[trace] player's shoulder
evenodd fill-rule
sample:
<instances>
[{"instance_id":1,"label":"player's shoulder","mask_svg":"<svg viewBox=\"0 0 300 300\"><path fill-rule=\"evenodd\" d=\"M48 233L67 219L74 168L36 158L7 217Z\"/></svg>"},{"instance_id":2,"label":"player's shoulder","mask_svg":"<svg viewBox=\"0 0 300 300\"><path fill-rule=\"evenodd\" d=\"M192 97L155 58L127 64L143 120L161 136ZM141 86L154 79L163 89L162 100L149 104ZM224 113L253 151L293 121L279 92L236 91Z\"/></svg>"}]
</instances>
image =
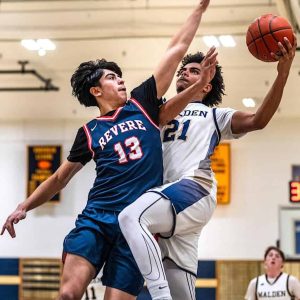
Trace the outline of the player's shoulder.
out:
<instances>
[{"instance_id":1,"label":"player's shoulder","mask_svg":"<svg viewBox=\"0 0 300 300\"><path fill-rule=\"evenodd\" d=\"M92 119L83 125L83 126L88 125L93 125L97 122L97 118L93 118L95 119Z\"/></svg>"},{"instance_id":2,"label":"player's shoulder","mask_svg":"<svg viewBox=\"0 0 300 300\"><path fill-rule=\"evenodd\" d=\"M93 119L89 121L82 126L83 129L86 130L86 128L91 129L96 127L97 125L97 118L96 118L94 119Z\"/></svg>"},{"instance_id":3,"label":"player's shoulder","mask_svg":"<svg viewBox=\"0 0 300 300\"><path fill-rule=\"evenodd\" d=\"M299 282L298 278L290 274L284 273L285 275L289 277L289 281L291 282L294 281L295 282Z\"/></svg>"}]
</instances>

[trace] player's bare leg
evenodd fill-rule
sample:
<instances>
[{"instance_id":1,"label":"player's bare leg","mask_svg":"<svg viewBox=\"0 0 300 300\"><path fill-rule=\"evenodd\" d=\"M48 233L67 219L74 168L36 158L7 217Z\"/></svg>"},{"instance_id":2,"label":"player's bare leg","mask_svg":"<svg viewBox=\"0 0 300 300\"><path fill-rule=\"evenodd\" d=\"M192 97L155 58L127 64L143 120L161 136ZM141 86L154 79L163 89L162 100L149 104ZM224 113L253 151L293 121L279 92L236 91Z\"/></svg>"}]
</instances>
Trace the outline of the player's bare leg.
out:
<instances>
[{"instance_id":1,"label":"player's bare leg","mask_svg":"<svg viewBox=\"0 0 300 300\"><path fill-rule=\"evenodd\" d=\"M91 281L95 276L96 271L93 265L91 264L85 259L79 256L71 254L67 254L64 264L60 290L57 300L80 300L84 294L88 286Z\"/></svg>"},{"instance_id":2,"label":"player's bare leg","mask_svg":"<svg viewBox=\"0 0 300 300\"><path fill-rule=\"evenodd\" d=\"M136 297L123 291L114 288L108 287L107 287L105 291L104 298L103 300L117 300L115 299L122 300L135 300L136 298Z\"/></svg>"}]
</instances>

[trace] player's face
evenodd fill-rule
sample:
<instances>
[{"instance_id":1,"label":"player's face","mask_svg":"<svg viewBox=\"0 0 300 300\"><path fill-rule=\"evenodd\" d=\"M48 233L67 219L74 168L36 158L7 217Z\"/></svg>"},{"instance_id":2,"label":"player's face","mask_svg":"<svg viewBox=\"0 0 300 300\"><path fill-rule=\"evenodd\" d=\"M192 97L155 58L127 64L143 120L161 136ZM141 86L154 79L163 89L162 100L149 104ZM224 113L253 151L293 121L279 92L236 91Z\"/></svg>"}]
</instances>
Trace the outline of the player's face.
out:
<instances>
[{"instance_id":1,"label":"player's face","mask_svg":"<svg viewBox=\"0 0 300 300\"><path fill-rule=\"evenodd\" d=\"M282 258L279 253L275 250L271 250L267 255L264 262L266 270L267 269L276 269L280 270L281 269L283 265L283 261Z\"/></svg>"},{"instance_id":2,"label":"player's face","mask_svg":"<svg viewBox=\"0 0 300 300\"><path fill-rule=\"evenodd\" d=\"M193 84L200 78L201 74L200 64L198 63L189 63L182 68L176 82L176 88L178 93L184 90Z\"/></svg>"},{"instance_id":3,"label":"player's face","mask_svg":"<svg viewBox=\"0 0 300 300\"><path fill-rule=\"evenodd\" d=\"M105 101L113 102L122 105L126 102L127 98L127 94L125 85L125 81L116 74L115 72L105 69L103 74L99 81L100 85L101 95Z\"/></svg>"}]
</instances>

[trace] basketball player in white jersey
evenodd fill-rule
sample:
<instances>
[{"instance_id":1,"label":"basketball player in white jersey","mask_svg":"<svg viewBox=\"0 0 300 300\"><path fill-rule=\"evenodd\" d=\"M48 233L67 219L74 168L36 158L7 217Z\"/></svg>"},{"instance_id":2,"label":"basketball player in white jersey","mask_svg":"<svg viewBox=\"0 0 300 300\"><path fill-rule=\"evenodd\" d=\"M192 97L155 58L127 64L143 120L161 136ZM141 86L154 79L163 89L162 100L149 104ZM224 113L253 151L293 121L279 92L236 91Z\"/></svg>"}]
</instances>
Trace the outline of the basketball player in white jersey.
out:
<instances>
[{"instance_id":1,"label":"basketball player in white jersey","mask_svg":"<svg viewBox=\"0 0 300 300\"><path fill-rule=\"evenodd\" d=\"M255 278L250 281L245 298L245 300L259 300L263 299L265 300L269 299L276 300L283 300L300 299L300 284L297 278L291 275L282 272L283 267L285 259L284 253L278 248L273 246L271 246L266 249L264 257L264 266L266 273Z\"/></svg>"},{"instance_id":2,"label":"basketball player in white jersey","mask_svg":"<svg viewBox=\"0 0 300 300\"><path fill-rule=\"evenodd\" d=\"M219 142L225 139L235 139L251 131L262 129L267 125L278 108L294 57L296 49L296 36L294 46L285 37L285 47L280 43L281 56L271 54L278 61L277 68L277 76L273 84L256 113L243 112L228 108L215 108L221 101L224 94L224 85L220 66L216 65L216 72L212 80L203 88L197 90L193 95L193 99L179 115L162 128L164 168L164 186L149 191L123 210L119 216L120 227L129 245L137 263L145 279L152 299L195 300L195 288L198 260L198 240L202 229L211 217L216 205L216 181L210 165L210 158ZM177 86L177 92L186 91L201 78L201 62L204 56L199 52L193 55L189 55L184 58L178 73ZM152 233L160 232L158 242L153 238Z\"/></svg>"}]
</instances>

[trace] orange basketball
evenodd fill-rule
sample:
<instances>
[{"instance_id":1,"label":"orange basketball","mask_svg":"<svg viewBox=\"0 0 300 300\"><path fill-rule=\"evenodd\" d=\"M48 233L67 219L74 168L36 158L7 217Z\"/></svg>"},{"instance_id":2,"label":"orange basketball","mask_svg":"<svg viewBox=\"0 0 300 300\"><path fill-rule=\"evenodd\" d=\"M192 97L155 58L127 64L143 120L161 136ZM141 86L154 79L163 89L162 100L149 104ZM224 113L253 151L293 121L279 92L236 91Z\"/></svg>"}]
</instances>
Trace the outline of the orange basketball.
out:
<instances>
[{"instance_id":1,"label":"orange basketball","mask_svg":"<svg viewBox=\"0 0 300 300\"><path fill-rule=\"evenodd\" d=\"M281 52L278 46L278 42L281 42L285 47L284 37L287 37L293 46L294 40L293 30L290 24L285 18L278 16L270 14L266 14L256 19L249 25L246 36L246 40L247 46L251 54L258 59L267 62L271 62L276 61L270 54L271 52L275 53L280 54Z\"/></svg>"}]
</instances>

